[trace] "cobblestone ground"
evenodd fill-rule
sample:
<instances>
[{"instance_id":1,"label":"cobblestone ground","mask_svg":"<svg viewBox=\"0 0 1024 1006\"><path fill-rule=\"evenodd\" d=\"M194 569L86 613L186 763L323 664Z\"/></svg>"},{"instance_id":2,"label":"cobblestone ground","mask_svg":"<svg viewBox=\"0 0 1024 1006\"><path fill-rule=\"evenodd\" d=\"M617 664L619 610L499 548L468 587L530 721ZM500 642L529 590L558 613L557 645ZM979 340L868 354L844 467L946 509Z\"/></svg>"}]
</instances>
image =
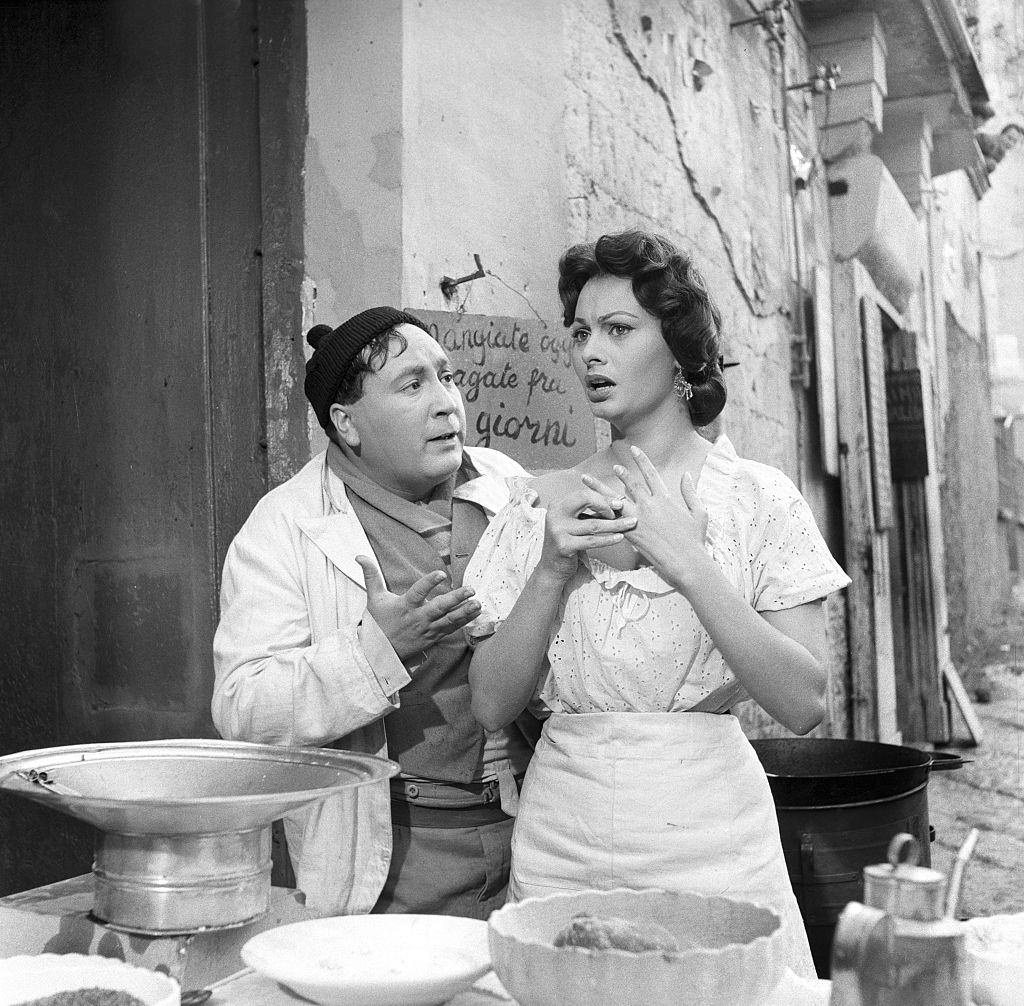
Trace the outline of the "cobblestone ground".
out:
<instances>
[{"instance_id":1,"label":"cobblestone ground","mask_svg":"<svg viewBox=\"0 0 1024 1006\"><path fill-rule=\"evenodd\" d=\"M973 917L1024 911L1024 591L1019 590L1002 618L992 626L993 635L981 658L994 660L963 672L967 689L975 698L974 708L983 726L981 745L956 749L971 763L958 770L933 772L928 785L929 818L937 833L932 849L932 866L949 873L958 849L972 827L980 829L980 838L964 876L958 916ZM960 720L956 735L969 736Z\"/></svg>"}]
</instances>

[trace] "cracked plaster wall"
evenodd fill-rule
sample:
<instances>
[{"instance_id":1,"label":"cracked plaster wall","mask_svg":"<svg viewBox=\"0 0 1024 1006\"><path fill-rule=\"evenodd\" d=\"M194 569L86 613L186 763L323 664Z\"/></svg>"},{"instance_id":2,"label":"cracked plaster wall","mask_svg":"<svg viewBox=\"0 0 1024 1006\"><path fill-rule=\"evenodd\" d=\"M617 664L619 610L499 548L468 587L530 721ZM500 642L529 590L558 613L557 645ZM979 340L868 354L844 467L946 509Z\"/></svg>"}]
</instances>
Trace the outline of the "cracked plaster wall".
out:
<instances>
[{"instance_id":1,"label":"cracked plaster wall","mask_svg":"<svg viewBox=\"0 0 1024 1006\"><path fill-rule=\"evenodd\" d=\"M438 0L417 4L388 0L370 6L354 0L309 0L309 137L306 156L307 322L337 322L371 303L541 318L551 323L559 316L554 270L565 236L561 105L561 18L557 6L540 0L499 6ZM488 276L463 286L449 303L440 291L440 278L473 272L473 254L479 254Z\"/></svg>"},{"instance_id":2,"label":"cracked plaster wall","mask_svg":"<svg viewBox=\"0 0 1024 1006\"><path fill-rule=\"evenodd\" d=\"M354 0L307 0L308 85L307 90L308 133L305 157L305 280L303 286L303 332L316 323L337 325L355 312L377 304L396 304L401 298L402 232L401 228L402 92L401 0L379 0L371 5ZM311 451L320 451L324 444L323 434L310 411L308 415Z\"/></svg>"},{"instance_id":3,"label":"cracked plaster wall","mask_svg":"<svg viewBox=\"0 0 1024 1006\"><path fill-rule=\"evenodd\" d=\"M561 43L562 20L558 4L537 0L506 4L465 3L458 0L435 0L406 6L404 25L404 109L403 296L407 305L436 310L463 308L467 313L536 317L561 330L556 284L557 259L563 249L566 230L563 168ZM479 254L486 276L458 288L452 302L445 302L438 285L442 276L460 277L474 271L473 253Z\"/></svg>"},{"instance_id":4,"label":"cracked plaster wall","mask_svg":"<svg viewBox=\"0 0 1024 1006\"><path fill-rule=\"evenodd\" d=\"M787 193L787 147L781 121L778 58L755 25L730 31L729 19L741 17L743 5L713 2L654 3L631 0L568 0L563 4L566 75L565 127L570 240L590 239L606 231L637 225L661 231L694 255L723 310L726 356L741 363L727 372L731 398L721 423L742 452L779 466L800 482L802 452L790 376L790 296L792 220ZM806 262L828 261L828 225L820 170L801 199L801 226ZM794 140L812 161L817 147L804 100L796 95L790 103ZM787 64L793 81L806 77L805 47L799 35L790 38ZM694 58L702 58L713 70L697 91L690 77Z\"/></svg>"},{"instance_id":5,"label":"cracked plaster wall","mask_svg":"<svg viewBox=\"0 0 1024 1006\"><path fill-rule=\"evenodd\" d=\"M562 129L562 19L558 5L542 0L503 5L436 0L419 3L385 0L370 5L353 0L307 0L309 71L309 135L306 154L306 273L303 327L319 322L334 324L373 304L539 319L561 331L555 269L566 238ZM474 253L480 257L487 276L458 287L454 299L446 301L439 287L442 276L461 277L475 270ZM311 419L311 442L318 450L323 436Z\"/></svg>"}]
</instances>

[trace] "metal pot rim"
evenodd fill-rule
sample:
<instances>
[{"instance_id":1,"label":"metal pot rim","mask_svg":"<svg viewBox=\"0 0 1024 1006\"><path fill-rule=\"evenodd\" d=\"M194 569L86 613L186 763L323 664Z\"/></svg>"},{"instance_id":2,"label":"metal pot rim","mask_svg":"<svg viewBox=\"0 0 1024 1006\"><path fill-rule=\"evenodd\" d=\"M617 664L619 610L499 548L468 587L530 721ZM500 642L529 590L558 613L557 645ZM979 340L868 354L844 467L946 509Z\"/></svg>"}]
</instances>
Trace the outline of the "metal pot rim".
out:
<instances>
[{"instance_id":1,"label":"metal pot rim","mask_svg":"<svg viewBox=\"0 0 1024 1006\"><path fill-rule=\"evenodd\" d=\"M824 749L831 746L837 749L898 753L908 760L898 763L849 769L824 769L819 772L791 772L765 769L765 774L771 778L788 779L808 779L853 778L924 769L949 770L959 768L966 762L959 754L941 751L928 751L910 746L841 738L766 738L752 740L751 744L755 751L769 751L773 747L795 748L813 745ZM915 755L915 760L909 760L908 755Z\"/></svg>"}]
</instances>

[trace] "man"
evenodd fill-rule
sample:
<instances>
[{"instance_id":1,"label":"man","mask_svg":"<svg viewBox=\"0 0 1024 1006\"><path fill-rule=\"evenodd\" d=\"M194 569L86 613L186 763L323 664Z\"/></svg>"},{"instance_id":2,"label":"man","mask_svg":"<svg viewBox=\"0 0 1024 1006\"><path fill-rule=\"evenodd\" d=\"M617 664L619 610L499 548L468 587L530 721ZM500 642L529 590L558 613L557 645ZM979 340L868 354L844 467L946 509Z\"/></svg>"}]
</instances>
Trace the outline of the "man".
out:
<instances>
[{"instance_id":1,"label":"man","mask_svg":"<svg viewBox=\"0 0 1024 1006\"><path fill-rule=\"evenodd\" d=\"M306 336L315 350L307 365L305 393L330 440L326 450L259 502L229 548L223 575L220 622L214 640L216 679L212 705L214 723L225 738L289 745L331 746L391 756L402 766L397 779L336 796L284 822L297 882L311 908L324 915L377 911L423 912L484 918L504 901L517 787L531 750L516 729L486 735L471 715L467 673L469 656L462 628L479 612L479 605L461 584L462 571L490 518L508 499L503 477L527 473L496 450L464 447L465 412L449 359L418 319L391 307L363 311L333 330L320 324Z\"/></svg>"}]
</instances>

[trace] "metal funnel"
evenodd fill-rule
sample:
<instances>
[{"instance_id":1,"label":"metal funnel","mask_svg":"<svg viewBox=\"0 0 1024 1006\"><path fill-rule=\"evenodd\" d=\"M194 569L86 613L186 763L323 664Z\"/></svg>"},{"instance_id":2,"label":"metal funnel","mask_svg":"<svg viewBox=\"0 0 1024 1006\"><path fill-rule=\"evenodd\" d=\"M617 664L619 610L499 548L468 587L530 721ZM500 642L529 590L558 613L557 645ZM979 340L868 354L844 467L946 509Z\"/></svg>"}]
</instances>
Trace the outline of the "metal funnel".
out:
<instances>
[{"instance_id":1,"label":"metal funnel","mask_svg":"<svg viewBox=\"0 0 1024 1006\"><path fill-rule=\"evenodd\" d=\"M341 792L388 779L398 771L398 764L378 756L321 748L296 748L217 740L186 739L68 746L28 751L0 757L0 789L55 808L95 826L100 832L93 871L97 880L93 914L113 927L139 933L167 935L240 925L254 920L268 908L270 889L270 825L283 815Z\"/></svg>"}]
</instances>

